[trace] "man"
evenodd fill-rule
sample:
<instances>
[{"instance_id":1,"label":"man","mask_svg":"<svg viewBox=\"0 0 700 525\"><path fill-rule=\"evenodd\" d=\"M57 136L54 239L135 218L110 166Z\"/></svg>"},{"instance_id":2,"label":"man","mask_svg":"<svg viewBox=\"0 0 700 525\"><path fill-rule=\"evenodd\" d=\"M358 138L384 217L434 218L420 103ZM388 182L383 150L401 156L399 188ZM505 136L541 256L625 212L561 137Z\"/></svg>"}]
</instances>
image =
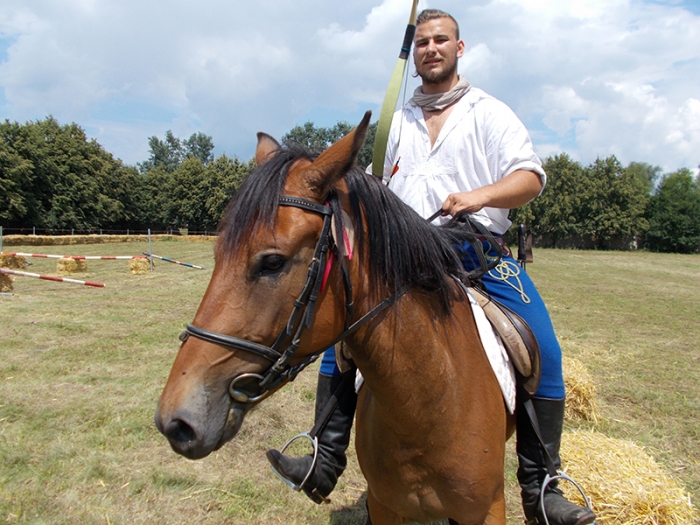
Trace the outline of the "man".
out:
<instances>
[{"instance_id":1,"label":"man","mask_svg":"<svg viewBox=\"0 0 700 525\"><path fill-rule=\"evenodd\" d=\"M418 16L413 60L423 84L393 120L384 166L384 180L397 195L425 218L441 208L443 217L466 211L498 237L511 226L508 216L509 209L522 206L540 194L547 179L524 126L506 105L469 84L457 71L457 63L466 46L459 36L458 24L450 14L429 8ZM542 375L538 391L532 399L542 437L558 469L565 394L561 364L561 350L544 303L527 274L519 272L517 263L506 255L499 266L482 278L487 291L526 320L537 337L542 356ZM319 461L303 489L317 503L322 501L333 489L346 464L345 451L348 446L355 400L354 392L342 396L319 439ZM546 523L539 504L541 488L547 471L544 454L526 412L521 408L517 413L517 452L519 461L518 476L527 523ZM591 510L566 501L555 483L550 483L545 493L544 506L550 525L586 525L596 520ZM267 456L278 471L299 485L311 466L311 457L291 458L271 450ZM317 397L317 417L339 381L339 373L334 371L330 351L322 364ZM465 269L474 270L468 247L457 247L463 252Z\"/></svg>"}]
</instances>

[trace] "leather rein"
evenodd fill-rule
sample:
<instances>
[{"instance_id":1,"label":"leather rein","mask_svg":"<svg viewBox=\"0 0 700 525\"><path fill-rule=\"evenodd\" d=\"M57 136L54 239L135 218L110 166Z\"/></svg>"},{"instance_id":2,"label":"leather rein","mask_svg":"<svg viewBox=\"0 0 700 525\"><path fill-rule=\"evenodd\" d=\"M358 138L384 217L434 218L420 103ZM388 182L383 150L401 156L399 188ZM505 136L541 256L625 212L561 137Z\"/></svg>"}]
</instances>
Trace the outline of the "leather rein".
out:
<instances>
[{"instance_id":1,"label":"leather rein","mask_svg":"<svg viewBox=\"0 0 700 525\"><path fill-rule=\"evenodd\" d=\"M353 315L352 287L346 265L336 246L331 232L333 213L332 206L322 205L302 198L282 195L279 199L279 205L295 207L322 215L324 223L312 259L309 265L306 278L286 325L272 345L268 346L233 336L211 331L189 324L178 338L184 343L190 336L222 346L231 351L243 351L262 357L272 363L264 374L248 373L241 374L233 378L229 386L229 394L235 403L251 406L265 398L273 391L287 382L294 380L298 373L317 360L324 351L352 334L398 300L408 290L407 285L397 290L354 323L349 324L349 320ZM300 344L303 331L312 325L318 296L321 289L326 265L330 264L329 257L332 252L340 262L346 297L346 311L345 330L330 344L314 352L295 365L290 364ZM280 350L285 340L291 340L285 350Z\"/></svg>"}]
</instances>

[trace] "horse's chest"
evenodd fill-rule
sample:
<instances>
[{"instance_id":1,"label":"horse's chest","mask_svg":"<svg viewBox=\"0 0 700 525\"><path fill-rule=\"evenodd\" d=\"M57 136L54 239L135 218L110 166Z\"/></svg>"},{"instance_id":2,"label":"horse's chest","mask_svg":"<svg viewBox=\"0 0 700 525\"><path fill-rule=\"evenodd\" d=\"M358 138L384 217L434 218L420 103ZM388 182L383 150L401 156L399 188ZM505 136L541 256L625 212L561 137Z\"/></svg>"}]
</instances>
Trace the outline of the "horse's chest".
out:
<instances>
[{"instance_id":1,"label":"horse's chest","mask_svg":"<svg viewBox=\"0 0 700 525\"><path fill-rule=\"evenodd\" d=\"M369 485L377 498L391 508L402 509L409 516L422 516L426 519L431 519L435 516L440 516L445 509L436 489L439 482L435 479L435 469L428 467L432 458L426 457L426 452L416 447L389 446L389 447L376 447L373 453L361 453L358 448L358 456Z\"/></svg>"}]
</instances>

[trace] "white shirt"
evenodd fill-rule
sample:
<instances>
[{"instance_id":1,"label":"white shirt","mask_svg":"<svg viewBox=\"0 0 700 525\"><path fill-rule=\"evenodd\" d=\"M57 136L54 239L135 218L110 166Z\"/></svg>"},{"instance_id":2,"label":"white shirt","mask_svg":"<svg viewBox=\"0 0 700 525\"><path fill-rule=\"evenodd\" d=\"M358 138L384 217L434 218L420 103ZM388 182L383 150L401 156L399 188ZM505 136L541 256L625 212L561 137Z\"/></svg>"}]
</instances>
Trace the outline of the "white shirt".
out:
<instances>
[{"instance_id":1,"label":"white shirt","mask_svg":"<svg viewBox=\"0 0 700 525\"><path fill-rule=\"evenodd\" d=\"M547 177L535 152L527 130L511 109L505 104L473 86L454 106L435 143L431 148L429 133L420 107L408 103L395 114L389 136L383 174L389 188L425 219L438 211L449 194L474 190L496 182L514 171L522 169L536 172L541 177L543 188ZM511 226L507 209L484 208L473 216L493 233L502 234ZM390 177L398 158L398 171ZM443 223L449 218L439 218Z\"/></svg>"}]
</instances>

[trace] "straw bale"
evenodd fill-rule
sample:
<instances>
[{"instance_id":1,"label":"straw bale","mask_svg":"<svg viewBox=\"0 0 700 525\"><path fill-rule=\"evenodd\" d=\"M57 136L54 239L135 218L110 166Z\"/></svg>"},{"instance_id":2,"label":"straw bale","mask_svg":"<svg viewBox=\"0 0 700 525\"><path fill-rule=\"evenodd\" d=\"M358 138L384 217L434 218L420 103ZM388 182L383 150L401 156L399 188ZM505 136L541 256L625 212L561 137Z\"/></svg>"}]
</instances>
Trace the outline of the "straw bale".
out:
<instances>
[{"instance_id":1,"label":"straw bale","mask_svg":"<svg viewBox=\"0 0 700 525\"><path fill-rule=\"evenodd\" d=\"M4 268L21 270L27 268L27 263L26 258L21 256L5 255L0 255L0 267L4 267Z\"/></svg>"},{"instance_id":2,"label":"straw bale","mask_svg":"<svg viewBox=\"0 0 700 525\"><path fill-rule=\"evenodd\" d=\"M134 258L129 260L129 267L131 274L136 275L142 275L150 273L150 263L148 258L144 257L142 258ZM154 266L155 269L155 263Z\"/></svg>"},{"instance_id":3,"label":"straw bale","mask_svg":"<svg viewBox=\"0 0 700 525\"><path fill-rule=\"evenodd\" d=\"M58 274L63 275L87 272L87 261L83 259L62 258L57 260L56 270Z\"/></svg>"},{"instance_id":4,"label":"straw bale","mask_svg":"<svg viewBox=\"0 0 700 525\"><path fill-rule=\"evenodd\" d=\"M9 292L13 291L13 281L12 276L4 273L0 273L0 292Z\"/></svg>"},{"instance_id":5,"label":"straw bale","mask_svg":"<svg viewBox=\"0 0 700 525\"><path fill-rule=\"evenodd\" d=\"M592 378L586 367L579 360L563 356L563 365L564 379L566 390L566 395L565 418L569 420L586 420L596 422L598 419L596 397L596 388Z\"/></svg>"},{"instance_id":6,"label":"straw bale","mask_svg":"<svg viewBox=\"0 0 700 525\"><path fill-rule=\"evenodd\" d=\"M580 485L591 501L593 509L598 517L596 524L601 525L687 525L692 523L697 514L685 489L681 486L639 446L632 442L611 438L595 431L580 431L563 434L562 439L561 454L565 467L565 472ZM580 504L584 504L581 494L571 483L561 482L560 486L567 498Z\"/></svg>"}]
</instances>

